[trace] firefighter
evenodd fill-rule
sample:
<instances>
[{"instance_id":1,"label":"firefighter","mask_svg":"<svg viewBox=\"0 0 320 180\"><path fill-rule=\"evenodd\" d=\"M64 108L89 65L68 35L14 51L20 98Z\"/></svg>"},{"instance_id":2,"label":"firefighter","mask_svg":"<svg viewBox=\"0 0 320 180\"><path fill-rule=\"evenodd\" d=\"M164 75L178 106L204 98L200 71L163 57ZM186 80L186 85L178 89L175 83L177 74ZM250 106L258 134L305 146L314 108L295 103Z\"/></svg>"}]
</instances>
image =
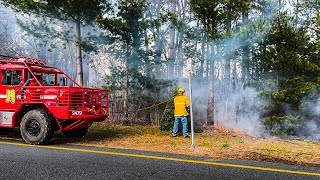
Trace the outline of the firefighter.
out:
<instances>
[{"instance_id":1,"label":"firefighter","mask_svg":"<svg viewBox=\"0 0 320 180\"><path fill-rule=\"evenodd\" d=\"M182 126L182 132L184 137L189 137L188 134L187 116L188 116L190 108L190 102L187 96L184 96L184 92L185 92L183 88L179 88L178 91L178 97L177 95L174 99L174 114L175 120L173 128L172 136L175 137L177 136L178 129L178 125L181 120Z\"/></svg>"}]
</instances>

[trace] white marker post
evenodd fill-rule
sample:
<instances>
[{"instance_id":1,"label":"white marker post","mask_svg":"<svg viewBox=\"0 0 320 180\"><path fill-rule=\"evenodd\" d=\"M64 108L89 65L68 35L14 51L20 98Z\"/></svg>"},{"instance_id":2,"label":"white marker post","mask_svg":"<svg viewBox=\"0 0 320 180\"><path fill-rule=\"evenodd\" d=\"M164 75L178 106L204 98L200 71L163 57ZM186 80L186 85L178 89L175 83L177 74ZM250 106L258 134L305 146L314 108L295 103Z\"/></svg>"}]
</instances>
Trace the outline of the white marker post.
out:
<instances>
[{"instance_id":1,"label":"white marker post","mask_svg":"<svg viewBox=\"0 0 320 180\"><path fill-rule=\"evenodd\" d=\"M191 133L192 144L191 146L193 151L195 149L194 136L194 125L193 118L192 101L192 86L191 81L192 65L192 60L193 59L189 58L187 60L187 70L189 74L189 84L190 100L190 111L191 127Z\"/></svg>"}]
</instances>

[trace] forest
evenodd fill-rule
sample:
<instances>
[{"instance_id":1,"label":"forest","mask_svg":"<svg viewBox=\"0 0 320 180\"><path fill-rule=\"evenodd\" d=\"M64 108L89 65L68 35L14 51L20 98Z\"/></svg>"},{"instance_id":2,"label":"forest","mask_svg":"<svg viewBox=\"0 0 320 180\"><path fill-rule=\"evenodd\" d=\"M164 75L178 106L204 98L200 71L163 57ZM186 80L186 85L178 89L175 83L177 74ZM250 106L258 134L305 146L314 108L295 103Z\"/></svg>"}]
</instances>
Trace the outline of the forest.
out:
<instances>
[{"instance_id":1,"label":"forest","mask_svg":"<svg viewBox=\"0 0 320 180\"><path fill-rule=\"evenodd\" d=\"M83 86L108 88L110 95L109 110L112 119L119 123L156 125L165 130L172 128L172 99L178 86L186 89L186 95L190 95L188 84L189 75L192 80L192 90L194 119L197 127L222 127L256 135L294 136L320 138L320 106L319 102L320 68L320 0L315 0L0 0L0 54L32 57L46 60L49 64L59 67ZM190 74L187 70L187 59L192 59L192 70Z\"/></svg>"}]
</instances>

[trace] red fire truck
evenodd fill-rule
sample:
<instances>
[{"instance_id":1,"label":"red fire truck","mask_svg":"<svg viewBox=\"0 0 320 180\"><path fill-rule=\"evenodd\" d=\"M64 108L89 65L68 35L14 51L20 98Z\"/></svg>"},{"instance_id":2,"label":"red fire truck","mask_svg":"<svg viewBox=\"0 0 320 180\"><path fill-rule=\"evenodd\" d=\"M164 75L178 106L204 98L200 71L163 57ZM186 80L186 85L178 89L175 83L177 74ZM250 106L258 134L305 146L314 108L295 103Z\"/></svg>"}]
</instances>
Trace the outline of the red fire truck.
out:
<instances>
[{"instance_id":1,"label":"red fire truck","mask_svg":"<svg viewBox=\"0 0 320 180\"><path fill-rule=\"evenodd\" d=\"M26 143L35 144L47 144L55 131L61 130L65 136L74 137L79 137L84 136L92 123L105 120L108 116L108 91L106 90L82 87L60 69L46 64L46 62L38 59L23 57L15 57L0 55L4 58L0 59L0 134L19 126L22 137Z\"/></svg>"}]
</instances>

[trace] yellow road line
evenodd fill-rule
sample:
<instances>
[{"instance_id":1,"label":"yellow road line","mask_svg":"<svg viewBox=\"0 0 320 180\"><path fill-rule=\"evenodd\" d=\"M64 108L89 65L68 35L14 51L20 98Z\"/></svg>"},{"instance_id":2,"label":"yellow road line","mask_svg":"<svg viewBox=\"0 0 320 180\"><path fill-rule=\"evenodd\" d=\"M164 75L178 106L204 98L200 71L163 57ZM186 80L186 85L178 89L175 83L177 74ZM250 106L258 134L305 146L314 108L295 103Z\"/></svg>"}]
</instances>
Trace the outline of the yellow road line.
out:
<instances>
[{"instance_id":1,"label":"yellow road line","mask_svg":"<svg viewBox=\"0 0 320 180\"><path fill-rule=\"evenodd\" d=\"M211 162L196 160L182 159L176 158L172 158L156 156L147 155L133 154L125 153L113 152L94 150L81 149L73 148L68 148L52 146L46 146L34 145L18 143L4 142L0 142L0 145L11 145L29 147L34 147L46 149L53 149L57 150L70 151L88 153L102 154L109 155L125 156L130 157L144 158L151 159L163 160L170 161L183 162L199 164L211 165L218 166L229 167L247 169L266 171L277 172L295 174L301 175L320 176L320 173L307 172L301 171L290 170L271 168L266 168L262 167L245 165L231 164L215 162Z\"/></svg>"}]
</instances>

